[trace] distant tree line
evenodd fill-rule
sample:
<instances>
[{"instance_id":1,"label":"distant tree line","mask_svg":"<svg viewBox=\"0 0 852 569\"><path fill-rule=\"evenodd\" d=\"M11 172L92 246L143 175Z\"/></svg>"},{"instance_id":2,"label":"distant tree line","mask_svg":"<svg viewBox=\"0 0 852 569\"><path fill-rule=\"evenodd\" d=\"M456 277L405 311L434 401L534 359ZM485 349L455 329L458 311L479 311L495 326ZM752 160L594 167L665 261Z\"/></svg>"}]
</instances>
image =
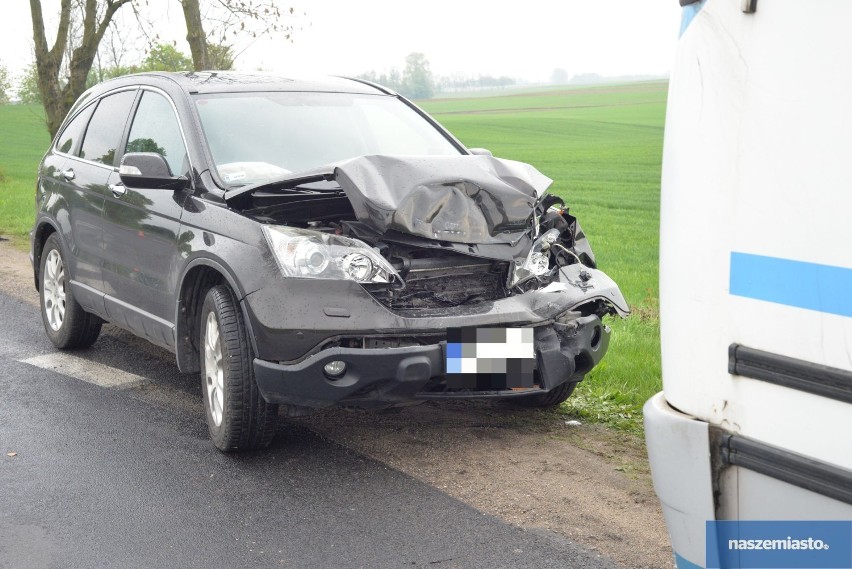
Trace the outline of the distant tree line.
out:
<instances>
[{"instance_id":1,"label":"distant tree line","mask_svg":"<svg viewBox=\"0 0 852 569\"><path fill-rule=\"evenodd\" d=\"M515 85L517 80L507 76L494 77L489 75L457 75L450 76L442 76L437 78L435 82L437 92L475 91L480 90L500 89Z\"/></svg>"},{"instance_id":2,"label":"distant tree line","mask_svg":"<svg viewBox=\"0 0 852 569\"><path fill-rule=\"evenodd\" d=\"M458 74L450 76L434 76L431 70L429 62L425 55L421 53L411 53L406 58L406 64L402 71L392 67L389 72L381 73L370 71L360 74L358 78L370 81L389 88L409 98L416 99L427 99L439 92L449 92L504 88L516 84L516 80L507 76L495 77L488 75L476 75Z\"/></svg>"},{"instance_id":3,"label":"distant tree line","mask_svg":"<svg viewBox=\"0 0 852 569\"><path fill-rule=\"evenodd\" d=\"M396 68L392 68L389 72L379 74L372 70L356 76L357 78L373 82L393 90L411 99L427 99L433 96L435 89L434 79L429 62L424 54L415 52L408 55L405 60L406 64L401 72Z\"/></svg>"},{"instance_id":4,"label":"distant tree line","mask_svg":"<svg viewBox=\"0 0 852 569\"><path fill-rule=\"evenodd\" d=\"M9 94L12 89L12 84L10 75L7 68L0 62L0 104L5 104L9 102Z\"/></svg>"}]
</instances>

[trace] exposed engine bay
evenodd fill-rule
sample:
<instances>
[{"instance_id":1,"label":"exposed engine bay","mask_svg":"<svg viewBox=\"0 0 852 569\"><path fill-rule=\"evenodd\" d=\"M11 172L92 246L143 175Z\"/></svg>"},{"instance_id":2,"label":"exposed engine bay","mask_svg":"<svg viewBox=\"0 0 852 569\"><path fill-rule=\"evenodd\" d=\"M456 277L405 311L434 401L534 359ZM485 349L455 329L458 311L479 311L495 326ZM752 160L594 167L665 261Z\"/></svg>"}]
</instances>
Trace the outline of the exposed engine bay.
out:
<instances>
[{"instance_id":1,"label":"exposed engine bay","mask_svg":"<svg viewBox=\"0 0 852 569\"><path fill-rule=\"evenodd\" d=\"M305 259L281 270L290 276L310 275L313 270L330 270L326 251L361 246L361 254L346 253L332 260L344 274L360 283L374 298L393 311L410 317L435 315L460 306L472 306L538 290L553 292L571 290L585 299L578 311L584 314L629 314L629 308L614 282L596 268L595 259L584 232L561 198L546 192L552 181L530 165L484 156L431 157L368 156L349 160L318 171L288 176L277 181L237 188L224 195L229 206L288 236L278 237L291 256Z\"/></svg>"}]
</instances>

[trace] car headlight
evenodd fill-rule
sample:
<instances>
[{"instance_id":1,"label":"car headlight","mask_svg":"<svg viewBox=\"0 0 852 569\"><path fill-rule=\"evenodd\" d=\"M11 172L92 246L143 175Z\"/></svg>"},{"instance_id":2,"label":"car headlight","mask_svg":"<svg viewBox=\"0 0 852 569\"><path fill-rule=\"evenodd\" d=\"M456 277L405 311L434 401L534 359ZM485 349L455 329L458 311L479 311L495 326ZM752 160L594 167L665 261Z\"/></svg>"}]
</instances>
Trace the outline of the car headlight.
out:
<instances>
[{"instance_id":1,"label":"car headlight","mask_svg":"<svg viewBox=\"0 0 852 569\"><path fill-rule=\"evenodd\" d=\"M396 279L402 281L394 268L379 254L365 243L359 240L316 231L282 226L264 225L262 229L275 259L283 275L287 277L295 277L340 280L350 280L362 283L389 283Z\"/></svg>"},{"instance_id":2,"label":"car headlight","mask_svg":"<svg viewBox=\"0 0 852 569\"><path fill-rule=\"evenodd\" d=\"M535 241L523 263L516 263L512 272L509 278L508 286L511 287L530 278L542 276L550 272L550 248L556 241L560 235L560 231L554 228L549 230L543 234Z\"/></svg>"}]
</instances>

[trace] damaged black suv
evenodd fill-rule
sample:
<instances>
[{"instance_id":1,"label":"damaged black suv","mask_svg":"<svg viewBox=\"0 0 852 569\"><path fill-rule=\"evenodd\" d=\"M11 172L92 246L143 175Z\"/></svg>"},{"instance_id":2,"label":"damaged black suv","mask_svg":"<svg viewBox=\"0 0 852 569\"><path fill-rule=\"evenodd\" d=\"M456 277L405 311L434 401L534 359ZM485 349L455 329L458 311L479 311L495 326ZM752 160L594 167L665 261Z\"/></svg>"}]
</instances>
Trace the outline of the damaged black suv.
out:
<instances>
[{"instance_id":1,"label":"damaged black suv","mask_svg":"<svg viewBox=\"0 0 852 569\"><path fill-rule=\"evenodd\" d=\"M269 443L281 405L292 415L331 405L383 408L447 398L504 398L535 407L562 403L607 351L610 330L601 320L607 314L626 316L629 310L616 284L598 269L583 231L559 198L545 192L552 181L527 164L493 158L487 151L467 148L415 105L378 85L342 78L308 81L227 73L150 73L113 79L88 90L74 105L40 166L31 254L46 333L58 348L84 348L95 341L105 320L175 352L181 372L200 372L209 431L216 446L225 451L261 447Z\"/></svg>"}]
</instances>

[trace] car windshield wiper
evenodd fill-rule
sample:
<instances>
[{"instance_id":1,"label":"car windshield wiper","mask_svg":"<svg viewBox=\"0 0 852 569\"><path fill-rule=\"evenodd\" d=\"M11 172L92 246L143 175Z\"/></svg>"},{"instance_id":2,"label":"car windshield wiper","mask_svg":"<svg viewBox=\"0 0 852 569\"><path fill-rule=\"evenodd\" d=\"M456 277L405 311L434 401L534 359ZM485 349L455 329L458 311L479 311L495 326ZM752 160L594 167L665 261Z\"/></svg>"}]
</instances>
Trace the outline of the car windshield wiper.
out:
<instances>
[{"instance_id":1,"label":"car windshield wiper","mask_svg":"<svg viewBox=\"0 0 852 569\"><path fill-rule=\"evenodd\" d=\"M236 187L225 192L224 199L228 202L240 196L260 190L265 191L295 190L298 186L305 184L327 181L334 181L334 172L327 170L310 172L296 175L289 175L273 180Z\"/></svg>"}]
</instances>

